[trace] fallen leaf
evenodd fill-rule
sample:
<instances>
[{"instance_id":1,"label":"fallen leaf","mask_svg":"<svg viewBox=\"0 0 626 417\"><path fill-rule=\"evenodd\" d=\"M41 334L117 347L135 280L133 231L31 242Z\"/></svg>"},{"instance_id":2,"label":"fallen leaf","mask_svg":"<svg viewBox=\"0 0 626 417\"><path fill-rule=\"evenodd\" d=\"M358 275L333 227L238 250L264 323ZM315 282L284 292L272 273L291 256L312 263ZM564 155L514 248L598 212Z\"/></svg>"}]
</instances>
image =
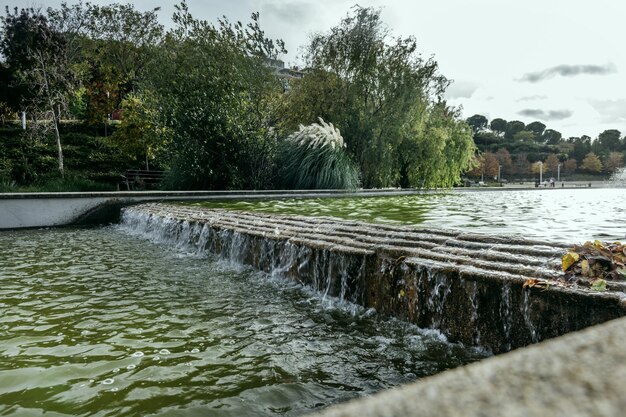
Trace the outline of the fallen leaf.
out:
<instances>
[{"instance_id":1,"label":"fallen leaf","mask_svg":"<svg viewBox=\"0 0 626 417\"><path fill-rule=\"evenodd\" d=\"M582 260L580 264L581 270L581 274L586 277L590 277L591 276L591 272L589 264L589 261L585 259L586 260Z\"/></svg>"},{"instance_id":2,"label":"fallen leaf","mask_svg":"<svg viewBox=\"0 0 626 417\"><path fill-rule=\"evenodd\" d=\"M592 283L591 288L593 290L603 292L607 290L607 284L605 280L603 279L597 279Z\"/></svg>"},{"instance_id":3,"label":"fallen leaf","mask_svg":"<svg viewBox=\"0 0 626 417\"><path fill-rule=\"evenodd\" d=\"M567 254L563 256L562 261L562 267L563 271L567 271L574 263L578 261L580 257L577 253L573 252L568 252Z\"/></svg>"}]
</instances>

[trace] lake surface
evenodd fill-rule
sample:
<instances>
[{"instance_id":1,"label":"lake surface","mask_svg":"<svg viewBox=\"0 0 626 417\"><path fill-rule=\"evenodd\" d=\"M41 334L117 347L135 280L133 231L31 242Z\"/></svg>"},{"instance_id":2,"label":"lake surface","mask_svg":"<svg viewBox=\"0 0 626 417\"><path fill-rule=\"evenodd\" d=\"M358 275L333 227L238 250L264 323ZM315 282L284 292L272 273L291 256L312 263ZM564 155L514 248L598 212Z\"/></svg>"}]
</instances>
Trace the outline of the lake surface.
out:
<instances>
[{"instance_id":1,"label":"lake surface","mask_svg":"<svg viewBox=\"0 0 626 417\"><path fill-rule=\"evenodd\" d=\"M155 244L118 226L95 228L78 228L0 232L0 415L41 416L249 416L300 415L339 402L401 384L485 357L485 352L446 342L438 333L380 317L374 312L326 298L282 279L196 253L189 248L176 248L166 244Z\"/></svg>"},{"instance_id":2,"label":"lake surface","mask_svg":"<svg viewBox=\"0 0 626 417\"><path fill-rule=\"evenodd\" d=\"M369 222L403 224L495 234L519 235L532 238L538 238L568 243L575 243L597 239L609 241L626 240L626 189L557 189L531 190L495 190L434 192L408 196L390 197L284 200L237 202L217 202L195 203L211 207L219 207L244 210L256 210L275 213L338 217Z\"/></svg>"}]
</instances>

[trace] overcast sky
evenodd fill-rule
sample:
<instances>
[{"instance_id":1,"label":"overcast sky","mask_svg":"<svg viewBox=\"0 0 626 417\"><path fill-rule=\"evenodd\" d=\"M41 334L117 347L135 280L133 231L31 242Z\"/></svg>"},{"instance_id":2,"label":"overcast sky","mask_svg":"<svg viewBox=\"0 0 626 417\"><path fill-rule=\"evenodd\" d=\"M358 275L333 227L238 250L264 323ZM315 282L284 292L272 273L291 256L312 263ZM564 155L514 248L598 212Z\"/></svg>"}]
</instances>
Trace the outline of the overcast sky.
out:
<instances>
[{"instance_id":1,"label":"overcast sky","mask_svg":"<svg viewBox=\"0 0 626 417\"><path fill-rule=\"evenodd\" d=\"M437 0L359 0L359 5L381 7L383 20L396 35L415 37L423 56L434 55L443 74L454 81L447 94L450 103L462 107L465 118L477 113L492 119L498 117L527 123L538 120L568 136L588 135L595 138L602 130L615 128L626 134L626 53L624 49L626 2L614 0ZM289 53L283 59L292 65L298 63L298 48L305 43L311 33L327 30L339 22L356 0L187 0L193 16L213 21L224 14L232 21L247 21L253 11L260 11L262 27L271 38L284 38ZM161 21L168 27L173 8L170 3L152 0L134 0L138 10L162 6ZM11 6L58 6L62 1L12 0L5 3ZM105 4L112 2L92 0L92 3Z\"/></svg>"}]
</instances>

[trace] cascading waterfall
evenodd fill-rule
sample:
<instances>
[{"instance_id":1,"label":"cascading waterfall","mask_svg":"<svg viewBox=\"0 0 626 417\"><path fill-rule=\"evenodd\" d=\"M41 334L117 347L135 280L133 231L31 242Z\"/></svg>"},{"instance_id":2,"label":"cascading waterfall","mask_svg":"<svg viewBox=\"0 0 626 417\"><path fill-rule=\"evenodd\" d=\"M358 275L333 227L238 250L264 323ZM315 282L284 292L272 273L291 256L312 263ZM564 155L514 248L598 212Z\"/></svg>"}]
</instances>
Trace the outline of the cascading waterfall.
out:
<instances>
[{"instance_id":1,"label":"cascading waterfall","mask_svg":"<svg viewBox=\"0 0 626 417\"><path fill-rule=\"evenodd\" d=\"M361 275L366 273L365 258L355 260L330 251L316 251L309 247L286 241L267 239L258 239L237 231L223 229L216 231L207 224L203 224L154 215L133 210L125 210L122 215L121 226L128 232L156 243L169 245L181 250L199 255L214 254L227 261L239 264L249 264L275 276L289 278L320 292L323 299L327 297L337 297L341 301L355 303L362 289L351 287L363 281Z\"/></svg>"},{"instance_id":2,"label":"cascading waterfall","mask_svg":"<svg viewBox=\"0 0 626 417\"><path fill-rule=\"evenodd\" d=\"M500 316L505 337L505 340L510 340L511 331L512 325L512 314L511 291L511 286L508 282L502 285L502 289L500 311ZM507 344L507 350L511 350L510 341Z\"/></svg>"},{"instance_id":3,"label":"cascading waterfall","mask_svg":"<svg viewBox=\"0 0 626 417\"><path fill-rule=\"evenodd\" d=\"M558 273L552 266L561 249L542 242L468 234L456 236L449 231L415 230L322 219L212 210L169 205L148 204L124 209L121 226L131 233L199 255L213 254L230 262L252 266L264 272L300 283L317 292L324 302L336 300L405 319L421 327L438 330L453 340L488 348L495 352L506 351L626 314L626 301L623 293L599 294L565 288L524 288L526 278L519 275L535 273L539 279L550 279ZM510 255L521 252L524 257Z\"/></svg>"}]
</instances>

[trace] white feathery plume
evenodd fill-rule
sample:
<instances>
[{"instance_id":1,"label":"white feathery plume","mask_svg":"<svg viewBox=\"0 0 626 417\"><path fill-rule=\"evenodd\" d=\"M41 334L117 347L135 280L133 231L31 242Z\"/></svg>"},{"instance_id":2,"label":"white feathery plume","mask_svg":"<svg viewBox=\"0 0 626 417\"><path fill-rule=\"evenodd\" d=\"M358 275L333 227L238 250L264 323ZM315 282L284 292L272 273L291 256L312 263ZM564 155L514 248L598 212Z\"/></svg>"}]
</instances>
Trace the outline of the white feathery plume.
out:
<instances>
[{"instance_id":1,"label":"white feathery plume","mask_svg":"<svg viewBox=\"0 0 626 417\"><path fill-rule=\"evenodd\" d=\"M340 133L339 129L335 128L332 123L327 123L320 117L318 119L320 123L312 123L311 125L305 126L301 124L298 131L295 132L287 138L287 140L299 146L305 146L308 148L321 148L325 146L329 146L332 148L341 148L346 146Z\"/></svg>"}]
</instances>

